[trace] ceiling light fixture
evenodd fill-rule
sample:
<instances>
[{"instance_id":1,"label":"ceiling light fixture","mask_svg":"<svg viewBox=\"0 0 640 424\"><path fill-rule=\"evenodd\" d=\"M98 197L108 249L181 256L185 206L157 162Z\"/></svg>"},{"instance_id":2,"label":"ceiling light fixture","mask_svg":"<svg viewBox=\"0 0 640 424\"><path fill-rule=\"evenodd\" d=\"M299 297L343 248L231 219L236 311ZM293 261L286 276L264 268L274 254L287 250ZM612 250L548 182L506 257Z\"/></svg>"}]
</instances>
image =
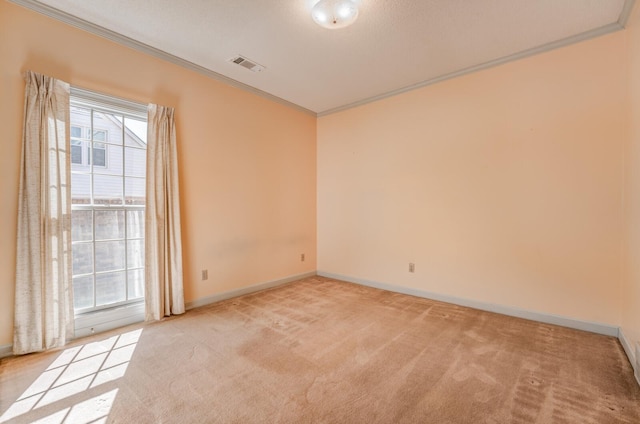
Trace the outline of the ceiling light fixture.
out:
<instances>
[{"instance_id":1,"label":"ceiling light fixture","mask_svg":"<svg viewBox=\"0 0 640 424\"><path fill-rule=\"evenodd\" d=\"M358 16L357 0L320 0L312 7L312 16L315 22L324 28L335 29L342 28L352 24Z\"/></svg>"}]
</instances>

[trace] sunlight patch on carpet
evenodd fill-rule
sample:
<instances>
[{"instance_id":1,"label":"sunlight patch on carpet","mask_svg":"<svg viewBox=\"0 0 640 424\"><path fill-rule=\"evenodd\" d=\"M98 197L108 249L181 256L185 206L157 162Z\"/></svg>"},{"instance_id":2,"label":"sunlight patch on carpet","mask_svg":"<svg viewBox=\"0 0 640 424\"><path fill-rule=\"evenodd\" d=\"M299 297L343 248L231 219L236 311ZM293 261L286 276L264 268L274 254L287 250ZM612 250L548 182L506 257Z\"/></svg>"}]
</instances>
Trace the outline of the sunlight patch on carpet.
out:
<instances>
[{"instance_id":1,"label":"sunlight patch on carpet","mask_svg":"<svg viewBox=\"0 0 640 424\"><path fill-rule=\"evenodd\" d=\"M138 329L102 340L70 348L61 352L51 364L0 417L0 423L4 423L45 406L79 395L89 390L123 377L131 360L142 331ZM66 421L84 423L106 421L118 391L117 388L87 399L80 399L70 407L65 401L66 408L32 422L62 423Z\"/></svg>"}]
</instances>

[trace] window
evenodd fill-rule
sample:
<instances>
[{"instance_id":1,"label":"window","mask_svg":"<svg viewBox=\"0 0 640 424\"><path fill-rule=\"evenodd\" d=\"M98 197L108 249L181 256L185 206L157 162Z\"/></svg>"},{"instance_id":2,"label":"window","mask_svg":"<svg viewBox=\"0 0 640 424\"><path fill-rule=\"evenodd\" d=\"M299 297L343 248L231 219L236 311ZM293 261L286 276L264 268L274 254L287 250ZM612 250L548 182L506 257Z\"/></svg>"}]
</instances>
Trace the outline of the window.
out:
<instances>
[{"instance_id":1,"label":"window","mask_svg":"<svg viewBox=\"0 0 640 424\"><path fill-rule=\"evenodd\" d=\"M71 160L72 164L76 164L80 165L83 164L83 144L81 140L82 139L83 129L82 127L72 125L70 128L71 146Z\"/></svg>"},{"instance_id":2,"label":"window","mask_svg":"<svg viewBox=\"0 0 640 424\"><path fill-rule=\"evenodd\" d=\"M92 158L94 166L107 167L106 148L103 142L107 141L107 130L88 129L87 133L93 142L92 147Z\"/></svg>"},{"instance_id":3,"label":"window","mask_svg":"<svg viewBox=\"0 0 640 424\"><path fill-rule=\"evenodd\" d=\"M100 143L94 142L92 147L93 153L93 162L94 166L98 167L106 167L106 148L104 143Z\"/></svg>"},{"instance_id":4,"label":"window","mask_svg":"<svg viewBox=\"0 0 640 424\"><path fill-rule=\"evenodd\" d=\"M144 236L146 149L146 106L120 108L118 103L105 105L103 96L96 102L82 91L72 89L70 117L71 125L71 181L72 203L72 267L74 298L74 307L76 315L140 302L144 295Z\"/></svg>"},{"instance_id":5,"label":"window","mask_svg":"<svg viewBox=\"0 0 640 424\"><path fill-rule=\"evenodd\" d=\"M107 141L107 135L106 137L107 132L104 130L98 130L94 129L92 133L93 133L93 137L92 140L95 141L100 141L102 142Z\"/></svg>"},{"instance_id":6,"label":"window","mask_svg":"<svg viewBox=\"0 0 640 424\"><path fill-rule=\"evenodd\" d=\"M93 162L94 166L99 167L107 167L107 148L104 142L108 140L108 131L104 129L97 129L89 127L84 127L72 124L70 133L71 139L71 158L72 164L83 165L89 166ZM83 112L83 109L71 107L71 117L75 117L75 122L80 124L83 120L82 115L89 116L90 110Z\"/></svg>"},{"instance_id":7,"label":"window","mask_svg":"<svg viewBox=\"0 0 640 424\"><path fill-rule=\"evenodd\" d=\"M83 163L83 153L82 155L83 148L82 143L80 140L76 140L72 139L71 142L71 160L72 164L77 164L82 165Z\"/></svg>"}]
</instances>

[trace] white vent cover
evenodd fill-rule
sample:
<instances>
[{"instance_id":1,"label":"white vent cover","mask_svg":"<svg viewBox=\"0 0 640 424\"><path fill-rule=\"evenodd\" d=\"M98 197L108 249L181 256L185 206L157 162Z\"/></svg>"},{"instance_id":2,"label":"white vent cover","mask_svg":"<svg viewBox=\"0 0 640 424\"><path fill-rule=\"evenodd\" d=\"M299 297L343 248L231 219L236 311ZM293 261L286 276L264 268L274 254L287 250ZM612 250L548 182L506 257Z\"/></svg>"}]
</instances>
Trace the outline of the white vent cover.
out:
<instances>
[{"instance_id":1,"label":"white vent cover","mask_svg":"<svg viewBox=\"0 0 640 424\"><path fill-rule=\"evenodd\" d=\"M250 70L254 72L259 72L264 71L265 67L253 61L242 56L239 55L229 60L231 62L241 66Z\"/></svg>"}]
</instances>

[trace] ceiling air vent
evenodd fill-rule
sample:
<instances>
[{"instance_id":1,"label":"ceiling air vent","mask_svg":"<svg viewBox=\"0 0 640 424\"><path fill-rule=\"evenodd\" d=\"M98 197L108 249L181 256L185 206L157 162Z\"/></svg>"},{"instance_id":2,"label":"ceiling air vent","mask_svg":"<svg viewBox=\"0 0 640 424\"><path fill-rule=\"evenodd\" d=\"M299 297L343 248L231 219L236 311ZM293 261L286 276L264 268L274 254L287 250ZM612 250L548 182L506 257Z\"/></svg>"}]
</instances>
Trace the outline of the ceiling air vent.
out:
<instances>
[{"instance_id":1,"label":"ceiling air vent","mask_svg":"<svg viewBox=\"0 0 640 424\"><path fill-rule=\"evenodd\" d=\"M262 65L258 64L255 62L242 56L237 56L231 59L230 58L230 62L234 63L250 70L254 72L260 72L264 70L265 69Z\"/></svg>"}]
</instances>

